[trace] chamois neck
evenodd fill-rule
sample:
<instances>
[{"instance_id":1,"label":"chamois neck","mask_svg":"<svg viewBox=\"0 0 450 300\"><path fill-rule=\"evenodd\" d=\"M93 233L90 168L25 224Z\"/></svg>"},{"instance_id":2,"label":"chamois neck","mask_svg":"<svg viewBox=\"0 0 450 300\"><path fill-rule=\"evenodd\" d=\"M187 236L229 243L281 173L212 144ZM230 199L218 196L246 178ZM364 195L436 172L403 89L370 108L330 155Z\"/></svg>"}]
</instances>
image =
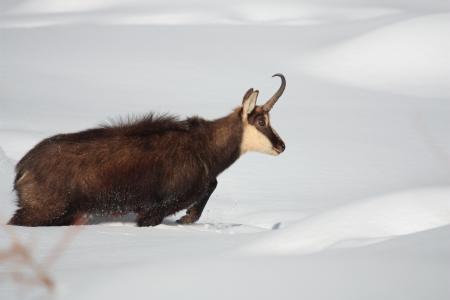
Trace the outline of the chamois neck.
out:
<instances>
[{"instance_id":1,"label":"chamois neck","mask_svg":"<svg viewBox=\"0 0 450 300\"><path fill-rule=\"evenodd\" d=\"M243 127L242 120L240 116L240 110L236 108L233 112L226 116L210 122L211 130L211 135L209 143L209 148L210 148L213 160L213 169L215 173L219 174L227 168L239 158L240 154L240 149L242 141L243 131Z\"/></svg>"}]
</instances>

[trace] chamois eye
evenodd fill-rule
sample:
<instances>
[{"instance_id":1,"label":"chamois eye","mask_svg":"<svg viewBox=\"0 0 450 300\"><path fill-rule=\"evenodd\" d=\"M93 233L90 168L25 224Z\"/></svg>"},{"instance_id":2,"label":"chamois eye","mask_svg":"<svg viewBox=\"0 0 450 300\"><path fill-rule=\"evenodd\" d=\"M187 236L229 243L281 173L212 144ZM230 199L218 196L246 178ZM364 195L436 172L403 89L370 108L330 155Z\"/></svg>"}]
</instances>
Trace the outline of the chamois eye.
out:
<instances>
[{"instance_id":1,"label":"chamois eye","mask_svg":"<svg viewBox=\"0 0 450 300\"><path fill-rule=\"evenodd\" d=\"M259 120L258 121L258 125L262 127L265 126L265 120L261 119Z\"/></svg>"}]
</instances>

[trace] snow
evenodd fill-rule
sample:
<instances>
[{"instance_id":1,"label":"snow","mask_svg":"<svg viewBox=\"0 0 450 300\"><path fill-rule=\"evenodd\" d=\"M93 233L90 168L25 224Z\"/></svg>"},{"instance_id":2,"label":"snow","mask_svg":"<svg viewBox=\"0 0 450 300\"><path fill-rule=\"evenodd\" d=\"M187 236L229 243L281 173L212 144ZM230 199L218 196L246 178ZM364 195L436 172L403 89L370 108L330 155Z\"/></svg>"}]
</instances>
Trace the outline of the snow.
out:
<instances>
[{"instance_id":1,"label":"snow","mask_svg":"<svg viewBox=\"0 0 450 300\"><path fill-rule=\"evenodd\" d=\"M410 19L385 26L322 50L300 60L298 68L303 68L316 76L349 84L356 86L415 96L442 98L447 99L450 95L450 37L450 14L433 14Z\"/></svg>"},{"instance_id":2,"label":"snow","mask_svg":"<svg viewBox=\"0 0 450 300\"><path fill-rule=\"evenodd\" d=\"M1 199L0 206L0 221L3 225L6 221L5 218L11 216L15 209L14 202L10 200L14 199L14 195L12 191L11 179L14 178L14 166L13 161L6 156L2 148L0 146L0 195Z\"/></svg>"},{"instance_id":3,"label":"snow","mask_svg":"<svg viewBox=\"0 0 450 300\"><path fill-rule=\"evenodd\" d=\"M4 20L0 23L0 27L15 28L25 28L86 23L90 24L113 25L192 25L218 24L237 25L262 24L283 25L311 25L340 20L353 20L374 18L387 15L400 13L395 7L378 7L374 5L357 5L342 7L331 2L326 3L316 3L312 1L237 1L239 0L200 2L187 5L182 1L151 1L137 0L131 1L109 0L97 0L85 1L67 0L63 2L50 0L28 0L11 7L7 7L4 13Z\"/></svg>"},{"instance_id":4,"label":"snow","mask_svg":"<svg viewBox=\"0 0 450 300\"><path fill-rule=\"evenodd\" d=\"M147 265L125 267L114 273L101 272L96 285L91 285L79 293L79 299L89 299L93 294L103 298L118 297L136 297L149 294L160 299L170 299L194 296L199 299L227 299L234 298L247 299L251 298L270 299L277 297L285 299L341 299L342 295L347 299L360 299L363 295L364 299L423 299L430 296L436 299L445 299L449 292L448 281L450 273L448 266L437 261L449 260L449 232L447 227L441 230L436 230L410 237L405 237L370 247L356 248L344 251L338 250L293 258L281 257L228 257L204 255L200 256L188 254L174 258L171 262L152 262ZM85 286L85 282L78 282L79 286ZM118 287L111 290L103 286ZM128 279L124 286L124 277Z\"/></svg>"},{"instance_id":5,"label":"snow","mask_svg":"<svg viewBox=\"0 0 450 300\"><path fill-rule=\"evenodd\" d=\"M271 254L308 253L317 252L328 248L365 245L403 235L410 234L450 224L450 188L428 188L430 189L414 190L391 194L338 207L309 217L276 232L272 233L267 237L248 247L254 252Z\"/></svg>"},{"instance_id":6,"label":"snow","mask_svg":"<svg viewBox=\"0 0 450 300\"><path fill-rule=\"evenodd\" d=\"M270 96L280 83L270 75L280 72L287 76L287 90L272 112L271 123L286 143L286 151L277 157L247 154L218 178L219 184L197 225L177 226L174 215L155 228L136 228L131 215L118 219L93 219L90 226L85 225L51 271L58 288L54 299L116 299L146 296L161 299L187 298L210 299L249 298L272 299L449 299L450 147L449 35L450 4L445 1L304 0L300 1L142 1L97 0L79 1L24 0L0 2L0 187L0 218L5 224L15 209L13 188L14 164L35 144L49 135L86 129L113 118L152 111L217 118L239 105L248 87L260 89L260 101ZM67 228L13 228L23 241L33 241L33 253L42 260L54 245L66 232ZM46 299L46 291L26 288L0 279L0 299ZM0 248L6 247L9 240L5 231L0 229ZM0 266L0 276L7 270Z\"/></svg>"}]
</instances>

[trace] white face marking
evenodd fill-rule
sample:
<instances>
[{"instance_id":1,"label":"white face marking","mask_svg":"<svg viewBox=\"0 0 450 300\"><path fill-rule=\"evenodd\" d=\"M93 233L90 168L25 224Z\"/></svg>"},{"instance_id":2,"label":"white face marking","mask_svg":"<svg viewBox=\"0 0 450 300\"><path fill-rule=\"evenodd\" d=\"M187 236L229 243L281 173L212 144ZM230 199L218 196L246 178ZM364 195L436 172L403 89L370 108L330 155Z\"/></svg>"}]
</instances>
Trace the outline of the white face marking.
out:
<instances>
[{"instance_id":1,"label":"white face marking","mask_svg":"<svg viewBox=\"0 0 450 300\"><path fill-rule=\"evenodd\" d=\"M280 154L275 150L273 148L272 144L268 138L253 126L244 121L243 136L241 146L241 155L249 151L259 152L274 155Z\"/></svg>"}]
</instances>

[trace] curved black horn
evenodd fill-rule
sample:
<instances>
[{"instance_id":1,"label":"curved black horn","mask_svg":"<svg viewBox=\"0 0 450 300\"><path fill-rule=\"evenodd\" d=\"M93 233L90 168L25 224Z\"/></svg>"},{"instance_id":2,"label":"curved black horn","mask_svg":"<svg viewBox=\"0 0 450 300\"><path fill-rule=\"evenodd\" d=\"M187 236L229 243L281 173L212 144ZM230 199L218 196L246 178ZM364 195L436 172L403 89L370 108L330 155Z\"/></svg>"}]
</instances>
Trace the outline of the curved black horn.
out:
<instances>
[{"instance_id":1,"label":"curved black horn","mask_svg":"<svg viewBox=\"0 0 450 300\"><path fill-rule=\"evenodd\" d=\"M273 77L277 76L280 77L282 82L280 87L274 95L263 105L263 109L266 111L270 111L274 105L281 96L283 93L286 86L286 81L284 75L278 73L271 76Z\"/></svg>"}]
</instances>

